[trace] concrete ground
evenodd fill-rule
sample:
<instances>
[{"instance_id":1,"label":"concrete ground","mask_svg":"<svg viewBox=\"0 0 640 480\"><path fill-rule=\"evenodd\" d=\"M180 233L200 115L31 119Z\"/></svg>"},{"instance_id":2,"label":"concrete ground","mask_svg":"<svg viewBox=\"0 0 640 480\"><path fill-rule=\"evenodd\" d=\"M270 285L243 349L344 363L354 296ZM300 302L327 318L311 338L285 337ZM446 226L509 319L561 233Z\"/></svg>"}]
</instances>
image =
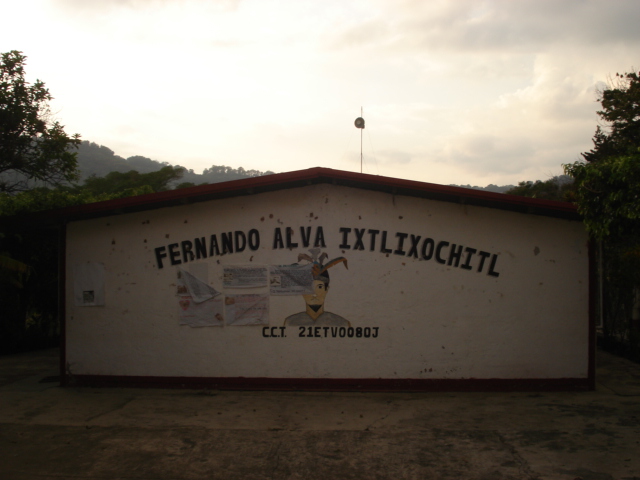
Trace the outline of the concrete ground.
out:
<instances>
[{"instance_id":1,"label":"concrete ground","mask_svg":"<svg viewBox=\"0 0 640 480\"><path fill-rule=\"evenodd\" d=\"M56 383L58 351L48 351L0 357L0 480L98 479L244 479L441 479L640 480L640 366L603 352L598 352L597 391L578 393L322 393L63 388Z\"/></svg>"}]
</instances>

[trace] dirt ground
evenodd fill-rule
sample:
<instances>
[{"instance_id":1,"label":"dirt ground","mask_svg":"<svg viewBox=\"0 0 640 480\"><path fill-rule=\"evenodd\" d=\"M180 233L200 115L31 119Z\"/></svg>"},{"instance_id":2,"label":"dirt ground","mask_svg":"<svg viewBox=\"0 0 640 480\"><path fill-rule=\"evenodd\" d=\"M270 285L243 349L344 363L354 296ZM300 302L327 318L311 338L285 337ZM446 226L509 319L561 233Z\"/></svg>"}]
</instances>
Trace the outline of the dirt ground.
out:
<instances>
[{"instance_id":1,"label":"dirt ground","mask_svg":"<svg viewBox=\"0 0 640 480\"><path fill-rule=\"evenodd\" d=\"M191 479L387 479L640 480L640 365L603 352L597 352L597 388L594 392L479 393L332 393L62 388L57 384L58 351L54 350L0 357L0 480Z\"/></svg>"}]
</instances>

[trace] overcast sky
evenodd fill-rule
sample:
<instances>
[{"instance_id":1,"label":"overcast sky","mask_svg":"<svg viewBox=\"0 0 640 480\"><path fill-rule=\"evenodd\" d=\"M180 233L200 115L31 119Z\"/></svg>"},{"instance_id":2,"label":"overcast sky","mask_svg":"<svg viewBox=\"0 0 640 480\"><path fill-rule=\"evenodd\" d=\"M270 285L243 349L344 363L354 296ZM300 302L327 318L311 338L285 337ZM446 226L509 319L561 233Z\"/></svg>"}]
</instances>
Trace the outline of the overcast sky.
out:
<instances>
[{"instance_id":1,"label":"overcast sky","mask_svg":"<svg viewBox=\"0 0 640 480\"><path fill-rule=\"evenodd\" d=\"M122 157L137 155L184 166L199 172L213 164L281 172L318 166L360 172L360 132L353 123L363 107L366 127L363 133L364 172L443 184L501 185L551 177L562 173L561 164L574 162L589 148L597 123L597 89L615 73L640 68L640 0L489 1L469 0L315 0L22 0L3 3L0 51L21 50L27 57L27 77L44 81L54 97L53 108L67 132L108 147Z\"/></svg>"}]
</instances>

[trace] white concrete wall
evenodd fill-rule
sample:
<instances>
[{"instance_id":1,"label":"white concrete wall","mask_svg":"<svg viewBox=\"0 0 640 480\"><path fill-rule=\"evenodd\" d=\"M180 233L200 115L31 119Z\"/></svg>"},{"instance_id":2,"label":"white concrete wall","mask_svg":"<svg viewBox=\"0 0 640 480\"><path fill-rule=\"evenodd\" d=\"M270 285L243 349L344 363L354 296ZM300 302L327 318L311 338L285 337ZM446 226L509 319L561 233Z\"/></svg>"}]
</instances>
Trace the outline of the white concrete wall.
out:
<instances>
[{"instance_id":1,"label":"white concrete wall","mask_svg":"<svg viewBox=\"0 0 640 480\"><path fill-rule=\"evenodd\" d=\"M586 378L588 353L588 267L587 238L582 223L328 185L307 187L70 223L67 232L67 360L73 374L218 377L440 379L485 378ZM341 264L330 269L331 283L324 308L349 320L353 327L378 328L378 338L300 338L300 327L286 327L286 338L264 338L262 326L189 327L179 325L176 291L177 268L164 259L163 268L158 269L154 248L223 232L259 230L260 249L223 255L180 265L188 270L196 263L206 265L209 284L223 293L268 292L268 288L227 292L222 287L222 268L226 265L274 265L295 263L304 249L298 229L322 227L329 259L343 255L348 261L348 271ZM363 250L355 250L355 229L387 231L387 247L398 249L398 232L421 237L419 251L426 237L490 253L481 272L477 271L480 255L471 256L471 270L404 255L379 253L381 233L377 235L376 251L369 251L371 235L365 232ZM73 306L74 266L88 262L104 263L104 306ZM281 326L288 315L305 310L301 296L270 296L270 326ZM297 248L273 249L274 230L292 227ZM340 248L344 238L339 228L351 228L348 248ZM487 275L493 255L497 276ZM405 254L411 249L411 236L404 240ZM451 246L441 249L447 261ZM464 251L460 265L467 259Z\"/></svg>"}]
</instances>

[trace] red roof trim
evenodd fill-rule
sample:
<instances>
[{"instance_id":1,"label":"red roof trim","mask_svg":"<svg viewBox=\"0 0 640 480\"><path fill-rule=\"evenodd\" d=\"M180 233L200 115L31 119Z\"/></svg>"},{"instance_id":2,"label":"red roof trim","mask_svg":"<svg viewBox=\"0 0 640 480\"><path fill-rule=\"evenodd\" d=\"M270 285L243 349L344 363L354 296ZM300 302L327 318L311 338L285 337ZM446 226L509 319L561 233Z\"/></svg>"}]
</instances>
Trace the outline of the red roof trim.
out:
<instances>
[{"instance_id":1,"label":"red roof trim","mask_svg":"<svg viewBox=\"0 0 640 480\"><path fill-rule=\"evenodd\" d=\"M376 191L486 207L575 220L580 219L575 206L569 203L515 196L466 188L442 185L317 167L309 169L192 187L75 206L33 214L21 218L20 224L28 223L51 224L146 210L229 197L252 194L322 183L329 183Z\"/></svg>"}]
</instances>

